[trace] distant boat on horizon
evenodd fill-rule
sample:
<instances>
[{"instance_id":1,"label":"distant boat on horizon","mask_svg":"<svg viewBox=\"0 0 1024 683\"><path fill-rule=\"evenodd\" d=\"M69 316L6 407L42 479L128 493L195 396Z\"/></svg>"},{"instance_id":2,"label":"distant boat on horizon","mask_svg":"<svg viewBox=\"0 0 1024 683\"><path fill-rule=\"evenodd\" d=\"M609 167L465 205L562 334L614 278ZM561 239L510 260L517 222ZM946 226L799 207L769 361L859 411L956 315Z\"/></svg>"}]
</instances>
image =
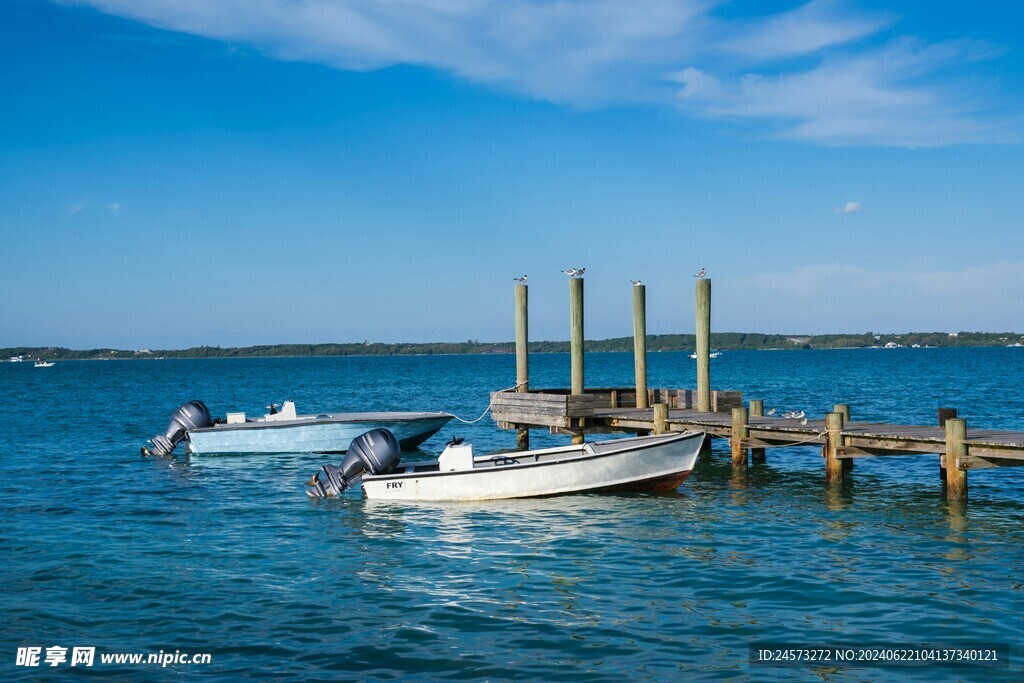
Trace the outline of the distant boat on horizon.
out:
<instances>
[{"instance_id":1,"label":"distant boat on horizon","mask_svg":"<svg viewBox=\"0 0 1024 683\"><path fill-rule=\"evenodd\" d=\"M55 362L48 362L42 359L37 359L34 365L35 368L53 367L55 364Z\"/></svg>"},{"instance_id":2,"label":"distant boat on horizon","mask_svg":"<svg viewBox=\"0 0 1024 683\"><path fill-rule=\"evenodd\" d=\"M722 356L722 352L712 352L709 354L709 358L713 358L711 359L718 358L721 354ZM697 357L696 351L688 356L692 359L696 359Z\"/></svg>"}]
</instances>

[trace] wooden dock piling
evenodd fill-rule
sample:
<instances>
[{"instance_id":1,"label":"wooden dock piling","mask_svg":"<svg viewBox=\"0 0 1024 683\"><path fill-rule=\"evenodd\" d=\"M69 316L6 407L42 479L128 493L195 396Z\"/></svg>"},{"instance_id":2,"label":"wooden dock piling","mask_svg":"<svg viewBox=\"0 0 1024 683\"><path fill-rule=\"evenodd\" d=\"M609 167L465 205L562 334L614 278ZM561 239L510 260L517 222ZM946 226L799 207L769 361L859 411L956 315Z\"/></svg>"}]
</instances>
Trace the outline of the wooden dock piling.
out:
<instances>
[{"instance_id":1,"label":"wooden dock piling","mask_svg":"<svg viewBox=\"0 0 1024 683\"><path fill-rule=\"evenodd\" d=\"M826 462L826 485L833 486L842 485L844 478L844 468L837 456L839 449L843 447L844 443L842 432L844 425L842 412L831 412L826 414L825 424L826 432L826 441L823 449Z\"/></svg>"},{"instance_id":2,"label":"wooden dock piling","mask_svg":"<svg viewBox=\"0 0 1024 683\"><path fill-rule=\"evenodd\" d=\"M945 424L948 419L957 417L957 409L953 408L938 408L938 426L944 428ZM947 479L946 470L941 453L940 456L939 471L941 483L945 484Z\"/></svg>"},{"instance_id":3,"label":"wooden dock piling","mask_svg":"<svg viewBox=\"0 0 1024 683\"><path fill-rule=\"evenodd\" d=\"M584 395L584 283L582 277L570 277L569 281L570 289L570 342L571 364L571 395ZM585 442L583 432L574 433L572 440L575 445Z\"/></svg>"},{"instance_id":4,"label":"wooden dock piling","mask_svg":"<svg viewBox=\"0 0 1024 683\"><path fill-rule=\"evenodd\" d=\"M748 466L747 450L745 441L748 437L748 430L747 426L748 418L748 409L745 407L732 408L731 436L730 440L732 464L734 468L744 468Z\"/></svg>"},{"instance_id":5,"label":"wooden dock piling","mask_svg":"<svg viewBox=\"0 0 1024 683\"><path fill-rule=\"evenodd\" d=\"M653 407L653 418L654 434L664 434L668 432L667 419L668 421L668 405L664 403L655 403Z\"/></svg>"},{"instance_id":6,"label":"wooden dock piling","mask_svg":"<svg viewBox=\"0 0 1024 683\"><path fill-rule=\"evenodd\" d=\"M645 285L632 285L633 320L634 334L634 359L636 398L636 408L648 408L647 368L646 361L647 350L646 337L646 304Z\"/></svg>"},{"instance_id":7,"label":"wooden dock piling","mask_svg":"<svg viewBox=\"0 0 1024 683\"><path fill-rule=\"evenodd\" d=\"M570 289L570 342L571 364L571 390L573 395L580 395L584 393L584 286L583 279L579 277L571 277L569 281Z\"/></svg>"},{"instance_id":8,"label":"wooden dock piling","mask_svg":"<svg viewBox=\"0 0 1024 683\"><path fill-rule=\"evenodd\" d=\"M515 311L516 382L517 386L516 391L520 393L529 392L529 364L528 341L528 286L524 284L517 284L514 289ZM529 450L529 429L525 426L517 427L517 449L522 450Z\"/></svg>"},{"instance_id":9,"label":"wooden dock piling","mask_svg":"<svg viewBox=\"0 0 1024 683\"><path fill-rule=\"evenodd\" d=\"M944 425L945 429L945 441L946 451L944 457L946 476L946 487L947 501L965 501L968 495L967 478L967 472L959 467L957 462L958 458L967 458L967 445L966 420L961 418L947 418Z\"/></svg>"},{"instance_id":10,"label":"wooden dock piling","mask_svg":"<svg viewBox=\"0 0 1024 683\"><path fill-rule=\"evenodd\" d=\"M696 336L695 351L697 367L697 410L704 412L711 412L710 367L710 335L711 313L711 279L700 278L696 280Z\"/></svg>"},{"instance_id":11,"label":"wooden dock piling","mask_svg":"<svg viewBox=\"0 0 1024 683\"><path fill-rule=\"evenodd\" d=\"M764 417L764 403L762 399L751 399L749 402L749 417ZM751 448L751 462L757 464L762 464L766 462L766 448Z\"/></svg>"},{"instance_id":12,"label":"wooden dock piling","mask_svg":"<svg viewBox=\"0 0 1024 683\"><path fill-rule=\"evenodd\" d=\"M850 406L847 404L835 404L833 410L843 416L843 423L844 427L850 424L851 420ZM842 459L842 465L844 472L851 472L854 468L854 459L850 458Z\"/></svg>"}]
</instances>

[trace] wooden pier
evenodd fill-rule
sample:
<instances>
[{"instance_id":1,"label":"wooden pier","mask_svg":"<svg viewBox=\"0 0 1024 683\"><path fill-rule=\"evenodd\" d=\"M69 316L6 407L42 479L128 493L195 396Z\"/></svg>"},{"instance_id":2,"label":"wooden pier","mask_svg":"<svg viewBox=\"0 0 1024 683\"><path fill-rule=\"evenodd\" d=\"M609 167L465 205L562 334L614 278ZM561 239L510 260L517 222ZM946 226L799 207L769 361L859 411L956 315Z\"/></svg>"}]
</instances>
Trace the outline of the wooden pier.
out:
<instances>
[{"instance_id":1,"label":"wooden pier","mask_svg":"<svg viewBox=\"0 0 1024 683\"><path fill-rule=\"evenodd\" d=\"M744 403L741 392L711 390L709 354L711 293L710 280L697 279L697 387L693 389L648 389L646 373L646 299L643 285L634 285L635 387L591 388L583 387L583 278L570 278L572 388L528 390L526 285L516 285L517 392L497 392L491 395L491 413L499 428L519 430L519 448L527 448L529 429L545 429L553 433L570 435L577 444L590 434L623 432L641 434L689 430L704 431L709 437L729 439L733 468L747 468L751 451L754 463L765 462L767 448L820 445L825 466L825 481L828 486L842 485L858 458L938 454L940 478L949 500L964 500L967 496L967 471L974 469L1024 465L1024 432L972 428L968 433L966 421L957 417L956 409L940 408L935 426L854 421L849 404L838 404L821 418L765 415L763 398Z\"/></svg>"}]
</instances>

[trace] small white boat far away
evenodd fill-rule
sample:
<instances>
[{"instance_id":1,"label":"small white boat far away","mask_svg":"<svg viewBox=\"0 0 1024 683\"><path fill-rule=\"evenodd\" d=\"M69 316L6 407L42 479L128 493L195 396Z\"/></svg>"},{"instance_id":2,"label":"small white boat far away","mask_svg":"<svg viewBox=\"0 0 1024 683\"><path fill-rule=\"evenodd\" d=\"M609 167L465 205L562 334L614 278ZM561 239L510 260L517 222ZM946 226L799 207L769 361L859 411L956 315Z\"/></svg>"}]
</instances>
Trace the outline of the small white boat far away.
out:
<instances>
[{"instance_id":1,"label":"small white boat far away","mask_svg":"<svg viewBox=\"0 0 1024 683\"><path fill-rule=\"evenodd\" d=\"M48 362L42 359L37 359L35 363L34 362L34 367L38 368L53 367L55 364L55 362Z\"/></svg>"},{"instance_id":2,"label":"small white boat far away","mask_svg":"<svg viewBox=\"0 0 1024 683\"><path fill-rule=\"evenodd\" d=\"M546 496L571 493L617 491L670 491L681 485L690 474L705 438L701 431L610 440L571 446L475 457L471 445L455 440L449 443L437 461L415 462L401 466L397 440L388 430L374 430L355 439L340 466L325 465L308 483L307 495L314 498L336 496L360 480L365 497L372 499L428 501L469 501Z\"/></svg>"},{"instance_id":3,"label":"small white boat far away","mask_svg":"<svg viewBox=\"0 0 1024 683\"><path fill-rule=\"evenodd\" d=\"M721 356L721 352L710 352L708 357L713 359ZM697 357L696 351L688 356L692 359L696 359Z\"/></svg>"}]
</instances>

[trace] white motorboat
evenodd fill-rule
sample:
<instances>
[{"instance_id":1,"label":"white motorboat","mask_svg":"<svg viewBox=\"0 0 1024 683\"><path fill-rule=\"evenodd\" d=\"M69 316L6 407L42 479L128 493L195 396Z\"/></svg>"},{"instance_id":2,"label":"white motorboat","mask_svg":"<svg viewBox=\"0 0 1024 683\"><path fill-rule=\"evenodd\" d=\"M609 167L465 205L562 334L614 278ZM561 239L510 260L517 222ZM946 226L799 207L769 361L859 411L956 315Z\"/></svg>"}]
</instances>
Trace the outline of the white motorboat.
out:
<instances>
[{"instance_id":1,"label":"white motorboat","mask_svg":"<svg viewBox=\"0 0 1024 683\"><path fill-rule=\"evenodd\" d=\"M176 410L164 435L159 435L150 440L152 447L142 449L145 454L168 455L184 440L188 454L201 455L307 453L344 453L354 438L372 429L385 428L394 432L402 448L412 450L439 430L453 418L449 414L432 412L375 412L298 415L293 401L285 401L279 412L277 404L269 406L270 412L260 417L248 419L244 413L228 413L226 420L213 420L206 406L200 401L190 401Z\"/></svg>"},{"instance_id":2,"label":"white motorboat","mask_svg":"<svg viewBox=\"0 0 1024 683\"><path fill-rule=\"evenodd\" d=\"M53 367L55 364L55 362L49 362L42 359L37 359L35 363L34 362L34 367L38 368Z\"/></svg>"},{"instance_id":3,"label":"white motorboat","mask_svg":"<svg viewBox=\"0 0 1024 683\"><path fill-rule=\"evenodd\" d=\"M673 491L689 476L705 438L701 431L618 439L538 450L475 456L471 445L455 440L450 442L437 460L400 464L400 455L394 435L384 430L374 430L355 439L340 466L325 465L308 483L307 495L314 498L335 496L360 481L366 497L372 499L432 501L467 501L546 496L573 493L629 490L638 491Z\"/></svg>"},{"instance_id":4,"label":"white motorboat","mask_svg":"<svg viewBox=\"0 0 1024 683\"><path fill-rule=\"evenodd\" d=\"M709 358L715 359L721 356L721 352L713 352L709 353ZM696 359L698 355L694 352L688 356L692 359Z\"/></svg>"}]
</instances>

